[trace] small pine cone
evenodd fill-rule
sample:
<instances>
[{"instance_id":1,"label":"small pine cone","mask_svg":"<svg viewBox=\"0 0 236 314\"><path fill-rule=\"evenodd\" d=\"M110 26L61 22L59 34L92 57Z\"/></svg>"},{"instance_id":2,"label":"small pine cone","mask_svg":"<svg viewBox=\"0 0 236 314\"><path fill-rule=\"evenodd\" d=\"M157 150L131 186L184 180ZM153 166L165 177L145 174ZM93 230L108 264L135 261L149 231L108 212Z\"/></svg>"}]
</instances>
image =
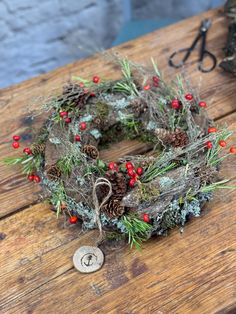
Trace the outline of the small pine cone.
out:
<instances>
[{"instance_id":1,"label":"small pine cone","mask_svg":"<svg viewBox=\"0 0 236 314\"><path fill-rule=\"evenodd\" d=\"M107 178L110 182L112 186L112 190L113 194L114 195L118 198L122 198L125 194L127 190L127 186L125 178L123 174L123 173L111 170L110 170L106 172L106 176Z\"/></svg>"},{"instance_id":2,"label":"small pine cone","mask_svg":"<svg viewBox=\"0 0 236 314\"><path fill-rule=\"evenodd\" d=\"M99 157L99 153L96 147L92 145L87 144L89 145L84 145L82 149L82 152L86 154L89 157L93 159L97 159Z\"/></svg>"},{"instance_id":3,"label":"small pine cone","mask_svg":"<svg viewBox=\"0 0 236 314\"><path fill-rule=\"evenodd\" d=\"M61 171L59 167L55 164L52 165L47 167L46 172L47 177L49 180L56 181L61 177Z\"/></svg>"},{"instance_id":4,"label":"small pine cone","mask_svg":"<svg viewBox=\"0 0 236 314\"><path fill-rule=\"evenodd\" d=\"M177 148L178 147L182 147L187 145L189 141L188 136L185 132L180 129L176 129L176 131L172 133L168 136L168 141L172 146Z\"/></svg>"},{"instance_id":5,"label":"small pine cone","mask_svg":"<svg viewBox=\"0 0 236 314\"><path fill-rule=\"evenodd\" d=\"M121 204L121 200L114 197L112 197L102 206L101 210L104 214L110 218L116 218L122 216L125 210L124 206Z\"/></svg>"},{"instance_id":6,"label":"small pine cone","mask_svg":"<svg viewBox=\"0 0 236 314\"><path fill-rule=\"evenodd\" d=\"M35 155L43 154L45 150L46 145L44 144L46 143L41 143L39 144L33 144L31 149L34 156Z\"/></svg>"}]
</instances>

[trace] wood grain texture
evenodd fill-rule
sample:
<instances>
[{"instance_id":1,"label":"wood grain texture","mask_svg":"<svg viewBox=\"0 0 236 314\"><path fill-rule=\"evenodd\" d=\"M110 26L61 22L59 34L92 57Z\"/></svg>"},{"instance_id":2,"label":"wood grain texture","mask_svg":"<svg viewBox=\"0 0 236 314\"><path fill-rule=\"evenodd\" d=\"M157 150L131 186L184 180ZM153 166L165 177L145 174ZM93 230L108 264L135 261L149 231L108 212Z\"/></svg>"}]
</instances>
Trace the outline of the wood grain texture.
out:
<instances>
[{"instance_id":1,"label":"wood grain texture","mask_svg":"<svg viewBox=\"0 0 236 314\"><path fill-rule=\"evenodd\" d=\"M97 230L82 234L77 226L66 224L62 216L58 221L48 205L39 204L27 207L36 202L39 190L37 185L27 183L17 168L7 167L0 164L0 194L1 202L0 217L0 252L0 313L59 313L122 313L155 313L159 314L180 313L236 313L236 216L235 205L236 191L221 191L213 202L209 203L205 209L202 218L194 219L185 227L183 235L175 228L167 238L153 239L145 244L141 253L123 246L115 250L107 245L103 247L107 260L101 271L90 275L84 275L77 272L72 266L72 254L81 245L92 245L97 236ZM74 74L87 77L97 74L101 76L114 78L120 76L115 67L97 55L88 59L82 60L33 79L0 91L0 141L1 157L15 154L10 148L12 134L24 134L23 146L30 142L33 126L40 126L44 117L37 117L32 121L27 115L27 106L30 102L32 108L38 108L38 95L49 96L54 89L57 93L63 84ZM135 61L146 63L151 56L157 58L158 63L168 79L177 72L166 67L168 56L173 50L190 44L198 28L202 16L213 18L213 26L208 35L208 49L221 58L226 32L226 23L220 10L213 10L152 33L118 47L117 51ZM202 77L200 92L203 99L209 103L208 111L211 117L218 120L220 124L227 123L231 129L236 129L235 94L235 82L230 75L224 73L218 68L213 72L203 75L196 70L196 64L186 68L193 84L197 86ZM143 150L143 144L127 141L116 145L112 150L101 152L104 159L114 159L120 155ZM236 182L236 158L232 156L224 164L220 174Z\"/></svg>"}]
</instances>

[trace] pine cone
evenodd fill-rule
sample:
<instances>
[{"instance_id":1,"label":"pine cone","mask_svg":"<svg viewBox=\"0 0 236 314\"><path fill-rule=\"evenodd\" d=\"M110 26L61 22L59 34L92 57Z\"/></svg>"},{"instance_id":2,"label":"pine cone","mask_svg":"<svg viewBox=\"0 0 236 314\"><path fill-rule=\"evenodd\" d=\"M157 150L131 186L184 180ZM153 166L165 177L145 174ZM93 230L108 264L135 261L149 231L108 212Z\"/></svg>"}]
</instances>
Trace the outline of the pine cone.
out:
<instances>
[{"instance_id":1,"label":"pine cone","mask_svg":"<svg viewBox=\"0 0 236 314\"><path fill-rule=\"evenodd\" d=\"M99 153L96 147L92 145L87 144L89 145L84 145L82 149L82 152L86 154L89 157L93 159L97 159L99 157Z\"/></svg>"},{"instance_id":2,"label":"pine cone","mask_svg":"<svg viewBox=\"0 0 236 314\"><path fill-rule=\"evenodd\" d=\"M44 144L46 143L41 143L39 144L33 144L31 149L34 156L35 155L43 154L45 150L46 145Z\"/></svg>"},{"instance_id":3,"label":"pine cone","mask_svg":"<svg viewBox=\"0 0 236 314\"><path fill-rule=\"evenodd\" d=\"M121 172L113 171L115 170L110 170L106 172L106 176L107 178L110 182L112 186L112 191L114 196L116 196L116 198L122 198L125 194L127 190L127 188L126 181L124 176Z\"/></svg>"},{"instance_id":4,"label":"pine cone","mask_svg":"<svg viewBox=\"0 0 236 314\"><path fill-rule=\"evenodd\" d=\"M48 179L54 181L58 180L59 179L61 175L61 171L59 167L55 164L54 164L50 166L46 169L46 174Z\"/></svg>"},{"instance_id":5,"label":"pine cone","mask_svg":"<svg viewBox=\"0 0 236 314\"><path fill-rule=\"evenodd\" d=\"M111 197L107 202L107 203L102 206L101 210L104 214L110 218L116 218L122 216L123 212L124 214L125 209L123 205L121 205L121 200L114 197Z\"/></svg>"},{"instance_id":6,"label":"pine cone","mask_svg":"<svg viewBox=\"0 0 236 314\"><path fill-rule=\"evenodd\" d=\"M182 147L187 145L189 141L188 137L186 133L180 129L176 129L176 131L172 133L168 136L168 138L167 142L169 142L172 146L177 148L178 147Z\"/></svg>"},{"instance_id":7,"label":"pine cone","mask_svg":"<svg viewBox=\"0 0 236 314\"><path fill-rule=\"evenodd\" d=\"M84 90L78 84L68 83L63 88L63 92L61 96L59 97L58 97L57 101L60 102L62 108L64 106L73 104L75 106L79 106L82 108L86 102L86 101L89 96L89 94L84 93Z\"/></svg>"}]
</instances>

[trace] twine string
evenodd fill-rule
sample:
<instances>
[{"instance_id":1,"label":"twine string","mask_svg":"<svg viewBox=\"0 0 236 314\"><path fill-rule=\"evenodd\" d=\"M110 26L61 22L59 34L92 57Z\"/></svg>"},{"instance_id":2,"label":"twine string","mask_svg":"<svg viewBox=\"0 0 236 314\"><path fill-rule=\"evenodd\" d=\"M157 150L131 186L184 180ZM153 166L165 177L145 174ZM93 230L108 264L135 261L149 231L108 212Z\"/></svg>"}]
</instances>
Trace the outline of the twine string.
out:
<instances>
[{"instance_id":1,"label":"twine string","mask_svg":"<svg viewBox=\"0 0 236 314\"><path fill-rule=\"evenodd\" d=\"M102 240L103 236L102 226L100 218L100 211L102 207L107 201L110 197L112 193L112 187L110 181L103 177L97 178L93 186L93 194L92 194L94 206L95 208L95 221L97 224L99 231L99 237L97 242L99 242ZM103 199L101 203L99 205L99 202L97 194L97 187L102 186L100 185L105 185L109 187L109 189L108 193Z\"/></svg>"}]
</instances>

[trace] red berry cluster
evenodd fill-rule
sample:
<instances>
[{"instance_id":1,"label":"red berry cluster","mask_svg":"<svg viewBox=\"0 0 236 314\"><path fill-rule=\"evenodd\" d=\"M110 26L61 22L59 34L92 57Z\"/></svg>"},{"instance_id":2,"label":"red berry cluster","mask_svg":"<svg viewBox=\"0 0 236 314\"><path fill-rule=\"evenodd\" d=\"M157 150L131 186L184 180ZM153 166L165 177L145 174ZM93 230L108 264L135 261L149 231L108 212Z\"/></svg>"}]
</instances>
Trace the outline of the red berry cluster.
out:
<instances>
[{"instance_id":1,"label":"red berry cluster","mask_svg":"<svg viewBox=\"0 0 236 314\"><path fill-rule=\"evenodd\" d=\"M177 110L181 108L181 104L180 100L179 100L176 98L172 100L170 104L172 108L173 109ZM192 94L188 93L184 96L187 101L192 101L194 98ZM198 103L199 107L204 108L208 107L207 106L206 102L202 101L201 101Z\"/></svg>"},{"instance_id":2,"label":"red berry cluster","mask_svg":"<svg viewBox=\"0 0 236 314\"><path fill-rule=\"evenodd\" d=\"M119 167L117 163L115 162L109 162L108 166L109 170L111 170L118 171L119 169Z\"/></svg>"},{"instance_id":3,"label":"red berry cluster","mask_svg":"<svg viewBox=\"0 0 236 314\"><path fill-rule=\"evenodd\" d=\"M129 182L129 186L132 188L134 187L138 179L138 177L142 175L143 173L143 169L142 167L138 167L135 171L134 164L133 166L132 162L127 162L126 165L127 173L130 178Z\"/></svg>"},{"instance_id":4,"label":"red berry cluster","mask_svg":"<svg viewBox=\"0 0 236 314\"><path fill-rule=\"evenodd\" d=\"M29 174L31 175L28 175L28 180L32 182L39 183L40 183L41 179L38 175L33 174Z\"/></svg>"},{"instance_id":5,"label":"red berry cluster","mask_svg":"<svg viewBox=\"0 0 236 314\"><path fill-rule=\"evenodd\" d=\"M146 91L150 90L152 87L152 86L154 87L158 87L159 85L159 77L157 76L153 76L152 78L152 82L148 83L147 84L143 86L143 89Z\"/></svg>"},{"instance_id":6,"label":"red berry cluster","mask_svg":"<svg viewBox=\"0 0 236 314\"><path fill-rule=\"evenodd\" d=\"M14 149L18 149L20 147L20 143L19 142L21 138L21 136L17 135L13 135L12 139L13 138L12 148L13 146Z\"/></svg>"},{"instance_id":7,"label":"red berry cluster","mask_svg":"<svg viewBox=\"0 0 236 314\"><path fill-rule=\"evenodd\" d=\"M62 111L60 112L59 113L60 117L64 120L64 122L68 124L69 123L71 123L71 119L72 118L68 117L68 112L66 111Z\"/></svg>"},{"instance_id":8,"label":"red berry cluster","mask_svg":"<svg viewBox=\"0 0 236 314\"><path fill-rule=\"evenodd\" d=\"M181 108L181 103L178 99L174 99L171 101L171 105L172 109L177 110Z\"/></svg>"},{"instance_id":9,"label":"red berry cluster","mask_svg":"<svg viewBox=\"0 0 236 314\"><path fill-rule=\"evenodd\" d=\"M221 146L223 148L227 146L227 142L224 140L219 140L218 142L219 146ZM215 133L217 132L217 128L213 127L209 127L208 129L208 133ZM206 143L206 147L209 149L212 149L213 147L213 143L211 141L207 141ZM231 147L229 150L230 153L235 154L236 154L236 147Z\"/></svg>"}]
</instances>

